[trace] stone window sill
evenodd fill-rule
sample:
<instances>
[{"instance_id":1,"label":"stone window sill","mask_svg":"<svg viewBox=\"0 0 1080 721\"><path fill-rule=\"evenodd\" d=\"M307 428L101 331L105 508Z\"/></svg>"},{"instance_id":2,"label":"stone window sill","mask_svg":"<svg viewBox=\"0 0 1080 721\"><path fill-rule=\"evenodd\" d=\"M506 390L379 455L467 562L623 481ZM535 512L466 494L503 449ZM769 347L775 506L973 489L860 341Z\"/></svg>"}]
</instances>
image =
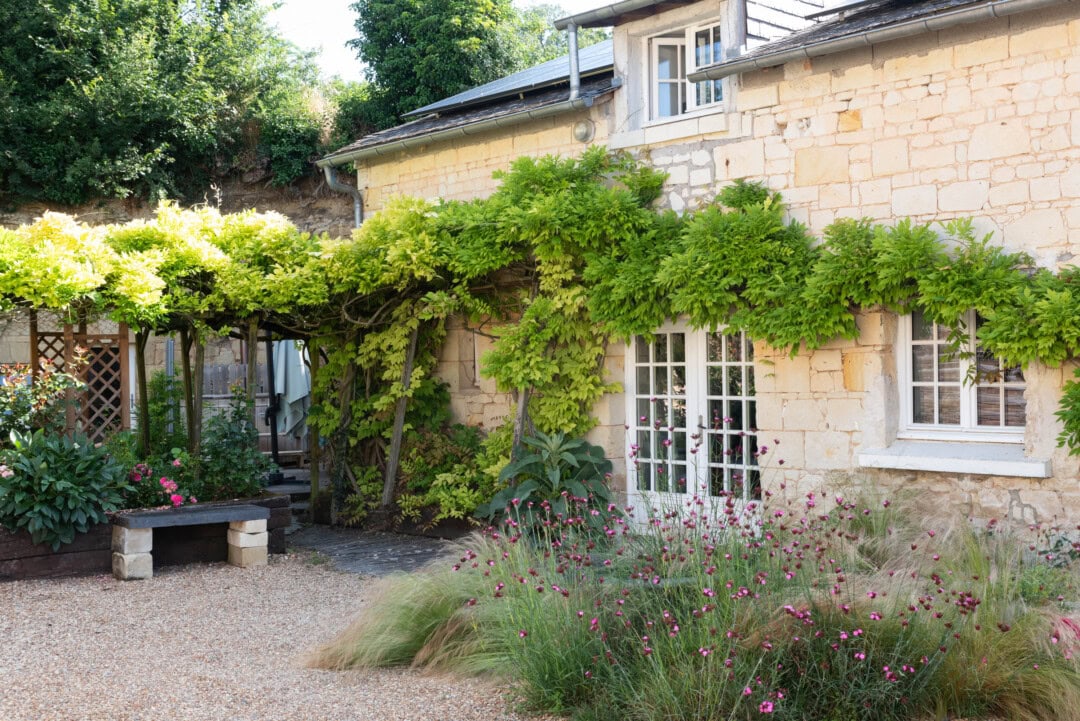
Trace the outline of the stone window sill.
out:
<instances>
[{"instance_id":1,"label":"stone window sill","mask_svg":"<svg viewBox=\"0 0 1080 721\"><path fill-rule=\"evenodd\" d=\"M881 449L868 449L858 454L858 464L864 468L875 468L1034 478L1047 478L1051 476L1051 461L1025 457L1023 446L1018 444L967 442L943 442L898 440L888 447Z\"/></svg>"}]
</instances>

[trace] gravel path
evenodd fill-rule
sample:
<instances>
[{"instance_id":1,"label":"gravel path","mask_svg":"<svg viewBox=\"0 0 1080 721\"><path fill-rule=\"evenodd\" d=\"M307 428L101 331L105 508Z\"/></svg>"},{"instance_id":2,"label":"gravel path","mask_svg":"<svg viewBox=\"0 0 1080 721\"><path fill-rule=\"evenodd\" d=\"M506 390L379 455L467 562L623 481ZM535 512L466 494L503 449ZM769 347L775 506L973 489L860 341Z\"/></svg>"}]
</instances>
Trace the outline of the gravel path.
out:
<instances>
[{"instance_id":1,"label":"gravel path","mask_svg":"<svg viewBox=\"0 0 1080 721\"><path fill-rule=\"evenodd\" d=\"M511 721L522 718L509 711L500 690L476 681L424 676L399 670L331 672L302 668L302 654L341 631L360 609L371 579L336 571L314 562L310 554L272 557L266 568L241 569L222 564L196 565L162 569L151 581L119 582L104 576L0 583L0 719L7 721L393 721L411 719L430 721Z\"/></svg>"}]
</instances>

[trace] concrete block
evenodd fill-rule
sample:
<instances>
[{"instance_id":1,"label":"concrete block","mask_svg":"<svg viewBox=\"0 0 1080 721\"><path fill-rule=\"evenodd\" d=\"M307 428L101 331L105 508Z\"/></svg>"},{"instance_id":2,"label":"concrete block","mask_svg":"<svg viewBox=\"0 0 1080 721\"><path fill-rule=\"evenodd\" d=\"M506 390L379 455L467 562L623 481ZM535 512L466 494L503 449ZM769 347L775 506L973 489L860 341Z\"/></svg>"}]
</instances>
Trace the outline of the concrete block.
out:
<instances>
[{"instance_id":1,"label":"concrete block","mask_svg":"<svg viewBox=\"0 0 1080 721\"><path fill-rule=\"evenodd\" d=\"M240 547L230 544L228 547L228 560L229 564L243 568L267 565L268 559L268 549L266 545L255 547Z\"/></svg>"},{"instance_id":2,"label":"concrete block","mask_svg":"<svg viewBox=\"0 0 1080 721\"><path fill-rule=\"evenodd\" d=\"M118 526L112 526L112 551L121 554L149 554L152 549L153 528L131 529Z\"/></svg>"},{"instance_id":3,"label":"concrete block","mask_svg":"<svg viewBox=\"0 0 1080 721\"><path fill-rule=\"evenodd\" d=\"M112 569L114 577L119 580L141 580L153 578L153 561L150 553L142 553L126 554L115 552L112 555Z\"/></svg>"},{"instance_id":4,"label":"concrete block","mask_svg":"<svg viewBox=\"0 0 1080 721\"><path fill-rule=\"evenodd\" d=\"M238 521L230 522L230 530L234 530L241 533L261 533L267 531L267 522L264 518L263 520Z\"/></svg>"},{"instance_id":5,"label":"concrete block","mask_svg":"<svg viewBox=\"0 0 1080 721\"><path fill-rule=\"evenodd\" d=\"M227 533L228 545L243 548L252 548L264 546L268 544L268 532L250 533L245 533L234 530L230 528Z\"/></svg>"}]
</instances>

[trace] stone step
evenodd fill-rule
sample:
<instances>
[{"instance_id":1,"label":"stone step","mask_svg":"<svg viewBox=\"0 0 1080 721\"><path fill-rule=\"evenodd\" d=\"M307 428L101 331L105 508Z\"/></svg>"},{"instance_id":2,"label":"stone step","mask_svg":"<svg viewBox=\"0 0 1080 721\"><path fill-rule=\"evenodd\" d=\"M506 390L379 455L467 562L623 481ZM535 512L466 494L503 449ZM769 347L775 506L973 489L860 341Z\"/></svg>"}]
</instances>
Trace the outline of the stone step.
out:
<instances>
[{"instance_id":1,"label":"stone step","mask_svg":"<svg viewBox=\"0 0 1080 721\"><path fill-rule=\"evenodd\" d=\"M266 487L267 492L283 495L288 495L292 502L307 500L310 496L310 482L288 481L281 483L273 484Z\"/></svg>"}]
</instances>

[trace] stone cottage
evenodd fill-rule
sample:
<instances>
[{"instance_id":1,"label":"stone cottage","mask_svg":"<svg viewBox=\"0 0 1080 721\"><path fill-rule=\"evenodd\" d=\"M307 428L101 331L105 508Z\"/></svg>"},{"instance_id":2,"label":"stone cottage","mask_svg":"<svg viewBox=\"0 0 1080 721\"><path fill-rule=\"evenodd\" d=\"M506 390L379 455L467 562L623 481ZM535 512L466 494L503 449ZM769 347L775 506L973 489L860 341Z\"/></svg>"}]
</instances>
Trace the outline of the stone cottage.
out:
<instances>
[{"instance_id":1,"label":"stone cottage","mask_svg":"<svg viewBox=\"0 0 1080 721\"><path fill-rule=\"evenodd\" d=\"M838 217L940 221L966 216L1010 250L1026 250L1045 268L1072 264L1080 243L1080 5L1062 0L762 1L746 0L626 0L557 21L573 40L579 27L613 26L612 41L417 110L409 123L362 139L321 161L328 169L352 161L368 212L379 209L389 193L455 198L480 197L495 188L489 174L518 155L575 154L589 142L627 150L670 174L662 201L674 210L693 209L737 177L758 180L783 194L792 216L818 234ZM610 350L606 368L626 391L601 402L593 438L615 459L625 461L631 442L645 450L633 465L622 463L620 481L631 498L656 503L662 475L684 473L715 492L745 475L747 496L758 483L816 483L854 477L926 491L973 517L1029 523L1064 519L1080 510L1077 460L1055 445L1059 426L1054 415L1069 368L997 368L988 381L965 383L968 362L997 363L979 354L973 331L967 343L973 360L945 358L943 331L919 317L867 311L858 318L860 337L791 356L749 339L692 329L674 319L648 344L643 338ZM506 412L506 399L475 372L484 340L458 329L444 348L440 372L452 387L455 416L464 421L491 426ZM754 466L754 449L779 441L773 453L785 463ZM693 461L687 453L702 426L706 456ZM659 445L655 423L675 426L670 447Z\"/></svg>"}]
</instances>

